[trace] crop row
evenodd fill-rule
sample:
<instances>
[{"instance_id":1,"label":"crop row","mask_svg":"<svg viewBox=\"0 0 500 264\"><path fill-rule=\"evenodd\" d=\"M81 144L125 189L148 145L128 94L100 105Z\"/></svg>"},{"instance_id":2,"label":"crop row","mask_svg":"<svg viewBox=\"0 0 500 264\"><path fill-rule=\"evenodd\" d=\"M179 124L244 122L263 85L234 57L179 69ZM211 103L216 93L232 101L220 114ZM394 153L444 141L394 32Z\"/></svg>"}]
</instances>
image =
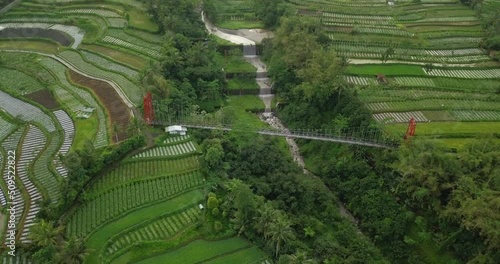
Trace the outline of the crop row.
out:
<instances>
[{"instance_id":1,"label":"crop row","mask_svg":"<svg viewBox=\"0 0 500 264\"><path fill-rule=\"evenodd\" d=\"M164 177L137 182L131 182L108 191L90 199L84 204L80 206L72 216L70 222L68 223L69 233L82 237L86 236L100 225L126 212L138 207L171 197L187 189L200 185L202 181L201 177L189 173L188 175Z\"/></svg>"},{"instance_id":2,"label":"crop row","mask_svg":"<svg viewBox=\"0 0 500 264\"><path fill-rule=\"evenodd\" d=\"M410 112L390 112L373 114L373 118L378 122L383 123L404 123L409 122L410 118L415 118L415 121L420 122L427 122L429 121L424 115L421 111L414 111Z\"/></svg>"},{"instance_id":3,"label":"crop row","mask_svg":"<svg viewBox=\"0 0 500 264\"><path fill-rule=\"evenodd\" d=\"M83 105L76 103L82 101L86 103L86 107L90 107L94 108L97 115L98 123L97 132L96 136L93 141L96 148L108 145L108 134L107 129L106 116L103 111L101 107L94 98L89 92L83 89L76 87L69 82L68 81L65 73L67 69L64 65L53 59L49 58L44 58L40 60L40 64L50 71L54 74L64 89L68 91L62 95L66 97L70 95L74 99L69 99L72 103L67 107L71 107L73 105L72 111L76 112L82 109ZM56 91L56 94L61 92Z\"/></svg>"},{"instance_id":4,"label":"crop row","mask_svg":"<svg viewBox=\"0 0 500 264\"><path fill-rule=\"evenodd\" d=\"M170 137L168 138L163 141L164 144L170 144L186 140L190 138L189 135L180 135L182 136L178 136Z\"/></svg>"},{"instance_id":5,"label":"crop row","mask_svg":"<svg viewBox=\"0 0 500 264\"><path fill-rule=\"evenodd\" d=\"M13 124L5 120L0 116L0 141L2 140L14 130L16 126Z\"/></svg>"},{"instance_id":6,"label":"crop row","mask_svg":"<svg viewBox=\"0 0 500 264\"><path fill-rule=\"evenodd\" d=\"M125 94L131 101L133 103L139 103L141 100L141 91L139 87L134 83L120 74L108 71L98 68L92 64L85 61L83 59L79 53L74 51L67 50L58 54L58 56L64 59L80 70L90 75L108 80L111 80L117 84Z\"/></svg>"},{"instance_id":7,"label":"crop row","mask_svg":"<svg viewBox=\"0 0 500 264\"><path fill-rule=\"evenodd\" d=\"M432 69L428 70L423 68L426 74L432 76L449 77L460 78L485 79L500 78L500 68L494 69L466 69L468 70L462 69Z\"/></svg>"},{"instance_id":8,"label":"crop row","mask_svg":"<svg viewBox=\"0 0 500 264\"><path fill-rule=\"evenodd\" d=\"M375 16L355 15L351 15L338 13L322 12L323 16L328 17L344 18L356 20L392 20L392 17L388 16Z\"/></svg>"},{"instance_id":9,"label":"crop row","mask_svg":"<svg viewBox=\"0 0 500 264\"><path fill-rule=\"evenodd\" d=\"M345 75L344 78L347 82L358 85L366 85L364 86L371 85L376 85L377 83L376 79L375 78L367 77L353 76Z\"/></svg>"},{"instance_id":10,"label":"crop row","mask_svg":"<svg viewBox=\"0 0 500 264\"><path fill-rule=\"evenodd\" d=\"M429 42L433 44L443 44L445 45L451 43L465 43L463 42L470 43L477 43L481 42L482 38L478 37L451 37L449 38L442 38L428 39Z\"/></svg>"},{"instance_id":11,"label":"crop row","mask_svg":"<svg viewBox=\"0 0 500 264\"><path fill-rule=\"evenodd\" d=\"M91 52L84 51L80 51L86 60L91 62L99 66L110 70L116 72L121 73L126 76L134 80L138 80L139 76L138 72L130 68L120 64L114 62L108 59Z\"/></svg>"},{"instance_id":12,"label":"crop row","mask_svg":"<svg viewBox=\"0 0 500 264\"><path fill-rule=\"evenodd\" d=\"M109 10L99 9L86 8L84 9L76 9L64 10L64 14L65 13L75 14L73 13L81 14L94 14L106 17L122 17L121 15L115 12Z\"/></svg>"},{"instance_id":13,"label":"crop row","mask_svg":"<svg viewBox=\"0 0 500 264\"><path fill-rule=\"evenodd\" d=\"M500 111L471 111L463 110L461 111L453 111L452 113L457 120L467 121L484 120L492 121L496 121L500 120Z\"/></svg>"},{"instance_id":14,"label":"crop row","mask_svg":"<svg viewBox=\"0 0 500 264\"><path fill-rule=\"evenodd\" d=\"M146 241L163 240L173 236L190 224L198 220L200 216L200 210L196 205L183 211L179 211L173 214L157 219L156 221L150 222L138 228L135 228L127 232L122 233L107 242L104 248L105 256L109 257L118 251L129 248L131 246L142 241Z\"/></svg>"},{"instance_id":15,"label":"crop row","mask_svg":"<svg viewBox=\"0 0 500 264\"><path fill-rule=\"evenodd\" d=\"M437 31L423 32L419 33L419 36L425 38L431 38L450 37L481 37L483 33L481 33L483 32L478 30L474 31L468 31L451 30L447 31Z\"/></svg>"},{"instance_id":16,"label":"crop row","mask_svg":"<svg viewBox=\"0 0 500 264\"><path fill-rule=\"evenodd\" d=\"M413 49L393 48L395 55L403 55L426 56L454 56L477 55L484 55L484 51L478 48L456 49L447 49L439 50L435 49L431 50L421 49ZM333 41L333 47L338 51L353 52L372 53L376 53L381 54L387 50L390 45L388 42L387 46L374 46L369 43L357 43L341 41Z\"/></svg>"},{"instance_id":17,"label":"crop row","mask_svg":"<svg viewBox=\"0 0 500 264\"><path fill-rule=\"evenodd\" d=\"M195 152L196 148L192 141L191 141L179 144L170 146L162 146L153 148L146 151L133 156L133 158L147 158L156 157L169 156L182 155L188 153Z\"/></svg>"},{"instance_id":18,"label":"crop row","mask_svg":"<svg viewBox=\"0 0 500 264\"><path fill-rule=\"evenodd\" d=\"M199 168L198 156L191 156L178 159L148 160L142 160L138 162L124 162L118 167L95 182L92 188L97 189L116 184L120 184L124 182L144 178L170 174L188 171L192 171Z\"/></svg>"},{"instance_id":19,"label":"crop row","mask_svg":"<svg viewBox=\"0 0 500 264\"><path fill-rule=\"evenodd\" d=\"M321 16L317 15L319 16L313 16L317 19L319 19L323 22L344 23L354 24L375 25L390 25L394 27L396 27L395 26L392 21L386 20L362 20L349 18L339 17L329 17Z\"/></svg>"},{"instance_id":20,"label":"crop row","mask_svg":"<svg viewBox=\"0 0 500 264\"><path fill-rule=\"evenodd\" d=\"M453 22L472 21L477 21L479 20L475 17L471 16L466 16L468 17L437 17L427 18L415 21L416 22Z\"/></svg>"},{"instance_id":21,"label":"crop row","mask_svg":"<svg viewBox=\"0 0 500 264\"><path fill-rule=\"evenodd\" d=\"M486 61L490 60L490 57L486 55L477 55L455 56L451 57L433 56L420 56L422 55L417 56L397 54L398 55L392 55L388 58L391 60L416 61L425 62L452 63L465 63ZM382 55L379 53L352 52L351 52L340 51L338 54L349 58L365 58L376 59L380 60Z\"/></svg>"},{"instance_id":22,"label":"crop row","mask_svg":"<svg viewBox=\"0 0 500 264\"><path fill-rule=\"evenodd\" d=\"M409 100L429 98L456 99L468 100L472 99L485 100L495 100L500 101L500 96L497 96L489 94L475 93L453 92L431 90L415 89L397 89L393 90L385 89L366 89L359 92L360 98L365 102L388 101L394 101ZM384 98L383 100L379 100L376 98Z\"/></svg>"},{"instance_id":23,"label":"crop row","mask_svg":"<svg viewBox=\"0 0 500 264\"><path fill-rule=\"evenodd\" d=\"M42 196L37 188L29 177L28 174L30 165L32 165L38 155L46 144L46 138L42 131L36 127L30 125L22 143L21 152L18 160L16 164L17 170L17 178L19 179L26 190L30 199L28 207L27 215L24 221L24 228L21 233L21 241L24 243L29 243L30 241L28 237L30 226L34 225L36 215L40 210L39 202L42 201ZM33 170L31 174L35 174Z\"/></svg>"},{"instance_id":24,"label":"crop row","mask_svg":"<svg viewBox=\"0 0 500 264\"><path fill-rule=\"evenodd\" d=\"M136 37L130 34L129 34L122 30L114 29L110 29L107 33L108 36L118 39L125 40L135 45L150 49L154 51L158 51L158 53L161 49L161 45L158 43L153 43L146 41L139 37ZM143 33L147 36L149 33ZM153 36L157 36L155 35L150 34L149 35ZM138 32L136 31L130 31L133 32Z\"/></svg>"},{"instance_id":25,"label":"crop row","mask_svg":"<svg viewBox=\"0 0 500 264\"><path fill-rule=\"evenodd\" d=\"M114 37L109 36L105 36L102 40L103 42L108 43L119 46L136 51L142 53L143 53L156 58L160 56L160 52L156 50L153 50L147 47L145 47L128 42Z\"/></svg>"},{"instance_id":26,"label":"crop row","mask_svg":"<svg viewBox=\"0 0 500 264\"><path fill-rule=\"evenodd\" d=\"M434 79L429 78L417 77L392 77L391 79L396 83L403 86L422 87L435 87L436 85L433 80Z\"/></svg>"},{"instance_id":27,"label":"crop row","mask_svg":"<svg viewBox=\"0 0 500 264\"><path fill-rule=\"evenodd\" d=\"M55 126L52 120L48 115L38 108L30 104L13 97L10 95L0 90L0 104L5 111L8 112L11 116L18 117L25 121L31 122L35 122L40 124L46 129L50 132L55 131Z\"/></svg>"},{"instance_id":28,"label":"crop row","mask_svg":"<svg viewBox=\"0 0 500 264\"><path fill-rule=\"evenodd\" d=\"M466 109L473 110L500 110L500 103L493 101L463 100L442 99L423 99L425 100L402 101L395 101L379 103L370 103L366 106L371 110L376 112L397 111L413 110L416 109L422 110L447 109L462 110Z\"/></svg>"}]
</instances>

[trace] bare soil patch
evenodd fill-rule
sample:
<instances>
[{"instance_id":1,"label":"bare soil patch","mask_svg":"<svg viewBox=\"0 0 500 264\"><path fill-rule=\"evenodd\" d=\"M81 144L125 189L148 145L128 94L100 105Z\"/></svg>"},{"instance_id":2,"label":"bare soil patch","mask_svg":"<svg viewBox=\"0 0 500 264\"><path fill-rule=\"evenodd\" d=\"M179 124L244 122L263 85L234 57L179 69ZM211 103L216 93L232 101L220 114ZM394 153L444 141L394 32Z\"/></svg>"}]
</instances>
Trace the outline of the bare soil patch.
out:
<instances>
[{"instance_id":1,"label":"bare soil patch","mask_svg":"<svg viewBox=\"0 0 500 264\"><path fill-rule=\"evenodd\" d=\"M59 109L60 107L59 103L55 100L52 94L49 90L40 90L26 95L24 96L50 110Z\"/></svg>"},{"instance_id":2,"label":"bare soil patch","mask_svg":"<svg viewBox=\"0 0 500 264\"><path fill-rule=\"evenodd\" d=\"M116 124L120 127L118 135L118 141L121 141L127 138L126 132L129 122L131 118L130 111L126 104L122 100L118 94L113 87L106 82L89 78L71 70L70 71L70 77L73 82L77 84L88 88L92 90L94 94L98 97L101 102L106 109L112 125ZM113 141L116 141L116 138L112 130L111 132Z\"/></svg>"}]
</instances>

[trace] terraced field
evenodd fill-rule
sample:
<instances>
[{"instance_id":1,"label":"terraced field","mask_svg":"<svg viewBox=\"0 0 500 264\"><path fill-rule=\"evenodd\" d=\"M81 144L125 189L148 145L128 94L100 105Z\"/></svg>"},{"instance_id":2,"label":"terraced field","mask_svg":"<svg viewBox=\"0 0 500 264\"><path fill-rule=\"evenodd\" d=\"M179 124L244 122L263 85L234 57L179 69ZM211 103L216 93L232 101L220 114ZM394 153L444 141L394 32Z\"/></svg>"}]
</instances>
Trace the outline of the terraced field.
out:
<instances>
[{"instance_id":1,"label":"terraced field","mask_svg":"<svg viewBox=\"0 0 500 264\"><path fill-rule=\"evenodd\" d=\"M486 51L479 47L483 30L473 10L454 1L422 1L418 3L407 1L396 1L395 6L390 6L384 1L358 1L354 2L336 1L290 0L299 16L310 17L320 21L331 38L333 45L339 54L348 58L352 65L348 68L345 80L359 89L359 94L373 113L373 118L382 124L407 123L413 116L417 121L416 135L425 136L425 133L419 133L419 123L446 121L445 125L458 128L446 136L461 135L460 122L470 122L489 121L494 126L500 122L500 99L498 95L500 79L500 65L489 57ZM405 132L406 125L401 125L401 132L390 127L389 132L397 132L398 136ZM380 74L385 75L386 82L379 82L376 77ZM480 134L466 133L469 138Z\"/></svg>"},{"instance_id":2,"label":"terraced field","mask_svg":"<svg viewBox=\"0 0 500 264\"><path fill-rule=\"evenodd\" d=\"M31 243L28 237L30 227L36 223L36 215L41 209L41 203L58 202L60 195L60 184L68 174L67 170L58 159L58 154L66 155L72 150L82 148L89 139L97 149L106 146L112 141L111 128L117 119L123 128L119 135L120 140L127 138L125 130L129 120L130 107L142 103L142 92L138 74L150 63L160 56L163 37L157 34L158 26L152 22L142 3L134 0L117 0L94 3L84 3L77 1L32 0L24 1L0 17L0 30L7 29L6 34L0 36L1 61L0 74L0 134L2 171L7 175L5 165L7 150L17 150L18 174L15 189L18 196L16 202L17 237L19 245ZM165 168L154 177L148 178L130 176L135 180L125 183L119 178L120 183L106 193L93 192L86 209L91 208L94 217L98 214L102 217L93 224L82 224L77 234L86 235L94 228L118 217L119 213L126 213L139 205L149 206L176 197L184 192L197 189L203 182L194 148L185 154L183 159L172 156L162 164L172 168L171 173ZM70 69L86 75L92 87L81 87L69 78ZM103 80L116 94L111 103L99 92L96 79ZM29 259L24 255L14 258L4 258L4 263L28 263ZM0 205L5 206L8 201L3 184L0 193ZM198 216L189 210L179 212L180 217L190 216L193 222ZM198 190L198 198L182 205L186 206L203 199ZM116 112L117 101L121 101L120 114ZM123 204L132 198L140 202ZM156 162L152 159L131 164ZM107 42L110 38L118 39L122 42ZM50 99L53 105L43 104ZM118 204L108 204L111 199ZM127 195L127 199L115 199Z\"/></svg>"},{"instance_id":3,"label":"terraced field","mask_svg":"<svg viewBox=\"0 0 500 264\"><path fill-rule=\"evenodd\" d=\"M180 152L173 152L169 155L148 155L148 159L129 158L122 162L121 165L101 177L88 189L86 201L73 212L67 225L67 234L87 237L87 245L99 253L89 257L89 263L95 263L99 258L111 261L125 252L130 247L138 243L149 241L169 239L200 219L200 210L197 204L204 198L200 191L203 186L204 178L200 170L200 166L196 147L188 137L182 136L168 139L167 146L160 146L136 155L140 156L144 153L156 153L154 149L167 147L177 150L181 150L188 146L192 147L188 153Z\"/></svg>"}]
</instances>

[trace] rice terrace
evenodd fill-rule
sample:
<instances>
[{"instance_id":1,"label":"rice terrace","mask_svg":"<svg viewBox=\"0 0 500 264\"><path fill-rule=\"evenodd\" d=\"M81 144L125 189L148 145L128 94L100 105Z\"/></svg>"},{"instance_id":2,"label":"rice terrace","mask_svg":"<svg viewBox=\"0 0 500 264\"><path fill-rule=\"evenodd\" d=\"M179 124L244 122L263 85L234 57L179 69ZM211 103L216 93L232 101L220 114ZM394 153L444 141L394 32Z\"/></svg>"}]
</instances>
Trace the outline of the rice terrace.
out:
<instances>
[{"instance_id":1,"label":"rice terrace","mask_svg":"<svg viewBox=\"0 0 500 264\"><path fill-rule=\"evenodd\" d=\"M0 241L0 263L179 263L236 264L310 263L500 263L500 4L498 0L0 0Z\"/></svg>"}]
</instances>

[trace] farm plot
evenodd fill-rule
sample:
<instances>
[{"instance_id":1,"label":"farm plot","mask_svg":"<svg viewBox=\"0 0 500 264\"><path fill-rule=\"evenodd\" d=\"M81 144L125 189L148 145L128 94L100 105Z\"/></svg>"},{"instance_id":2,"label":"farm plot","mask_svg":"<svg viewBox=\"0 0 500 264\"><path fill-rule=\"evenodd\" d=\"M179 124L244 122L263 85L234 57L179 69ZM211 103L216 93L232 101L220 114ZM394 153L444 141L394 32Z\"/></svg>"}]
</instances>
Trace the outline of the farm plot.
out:
<instances>
[{"instance_id":1,"label":"farm plot","mask_svg":"<svg viewBox=\"0 0 500 264\"><path fill-rule=\"evenodd\" d=\"M192 141L188 142L170 146L164 146L156 147L152 149L146 151L133 156L133 158L150 158L166 156L174 156L181 155L194 152L196 151L196 148Z\"/></svg>"},{"instance_id":2,"label":"farm plot","mask_svg":"<svg viewBox=\"0 0 500 264\"><path fill-rule=\"evenodd\" d=\"M50 168L53 163L53 161L57 159L57 156L56 156L61 139L61 135L57 132L54 132L49 135L49 141L46 148L34 162L32 177L39 183L39 187L44 189L49 198L52 202L56 202L60 196L59 181L58 177L51 172Z\"/></svg>"},{"instance_id":3,"label":"farm plot","mask_svg":"<svg viewBox=\"0 0 500 264\"><path fill-rule=\"evenodd\" d=\"M427 89L429 90L419 89L395 89L393 90L389 89L364 89L358 93L364 102L398 101L406 100L421 99L429 99L433 98L440 99L457 99L468 100L472 99L479 100L500 100L500 96L496 97L490 94L486 94L465 92L442 91Z\"/></svg>"},{"instance_id":4,"label":"farm plot","mask_svg":"<svg viewBox=\"0 0 500 264\"><path fill-rule=\"evenodd\" d=\"M2 108L12 116L19 117L23 120L29 122L33 122L38 123L44 127L49 133L55 131L55 126L50 116L49 116L38 108L32 105L13 97L10 95L0 90L0 107Z\"/></svg>"},{"instance_id":5,"label":"farm plot","mask_svg":"<svg viewBox=\"0 0 500 264\"><path fill-rule=\"evenodd\" d=\"M439 99L422 99L424 100L402 101L395 101L380 103L371 103L366 106L371 110L375 112L398 111L417 110L465 110L463 109L471 110L500 110L500 103L493 101L467 100Z\"/></svg>"},{"instance_id":6,"label":"farm plot","mask_svg":"<svg viewBox=\"0 0 500 264\"><path fill-rule=\"evenodd\" d=\"M125 28L128 24L127 20L122 18L107 18L108 23L111 28Z\"/></svg>"},{"instance_id":7,"label":"farm plot","mask_svg":"<svg viewBox=\"0 0 500 264\"><path fill-rule=\"evenodd\" d=\"M33 23L27 22L25 23L1 23L0 26L9 29L21 29L20 32L21 36L26 37L36 37L49 38L65 46L69 46L70 43L72 48L76 49L82 41L84 37L84 31L77 27L60 24L46 23L39 23L35 22ZM73 40L69 39L68 36L69 35Z\"/></svg>"},{"instance_id":8,"label":"farm plot","mask_svg":"<svg viewBox=\"0 0 500 264\"><path fill-rule=\"evenodd\" d=\"M120 87L123 92L129 99L132 103L136 104L140 103L142 99L140 89L136 84L131 81L120 74L108 71L98 68L92 64L87 62L83 60L79 53L72 51L67 50L62 52L58 54L58 56L70 63L79 70L92 76L112 81L116 83Z\"/></svg>"},{"instance_id":9,"label":"farm plot","mask_svg":"<svg viewBox=\"0 0 500 264\"><path fill-rule=\"evenodd\" d=\"M426 118L427 118L431 121L451 121L455 120L450 111L423 111L424 114Z\"/></svg>"},{"instance_id":10,"label":"farm plot","mask_svg":"<svg viewBox=\"0 0 500 264\"><path fill-rule=\"evenodd\" d=\"M65 98L70 97L66 99L73 103L66 105L73 111L78 111L86 107L91 107L95 109L99 124L96 130L96 135L93 141L96 148L104 146L108 144L108 137L106 116L100 105L91 94L83 89L74 86L73 84L69 83L65 74L67 68L62 64L51 58L41 58L40 64L54 74L63 87L65 92L62 93L63 89L55 90L57 94L62 94ZM81 102L85 102L85 105L82 105Z\"/></svg>"},{"instance_id":11,"label":"farm plot","mask_svg":"<svg viewBox=\"0 0 500 264\"><path fill-rule=\"evenodd\" d=\"M72 216L68 226L68 233L83 237L88 235L94 230L112 219L116 218L137 208L158 201L168 199L185 191L185 190L200 186L203 179L192 174L187 175L168 177L162 177L136 182L130 182L117 187L95 196L88 197L87 202L79 207Z\"/></svg>"},{"instance_id":12,"label":"farm plot","mask_svg":"<svg viewBox=\"0 0 500 264\"><path fill-rule=\"evenodd\" d=\"M457 120L464 121L500 121L500 111L473 111L464 110L460 111L452 111L451 113Z\"/></svg>"},{"instance_id":13,"label":"farm plot","mask_svg":"<svg viewBox=\"0 0 500 264\"><path fill-rule=\"evenodd\" d=\"M53 112L55 116L60 124L64 132L64 138L61 146L59 150L59 154L65 155L68 153L73 141L75 132L75 127L73 122L66 112L62 110L58 110ZM56 162L56 170L61 176L66 177L67 175L67 170L65 166L60 162Z\"/></svg>"},{"instance_id":14,"label":"farm plot","mask_svg":"<svg viewBox=\"0 0 500 264\"><path fill-rule=\"evenodd\" d=\"M263 261L260 263L266 263L265 259L266 257L260 249L255 246L250 247L236 251L229 254L223 255L208 261L203 262L209 264L218 264L235 263L244 264L259 263L255 261Z\"/></svg>"},{"instance_id":15,"label":"farm plot","mask_svg":"<svg viewBox=\"0 0 500 264\"><path fill-rule=\"evenodd\" d=\"M100 45L86 45L82 47L84 50L88 50L106 56L122 63L130 66L136 69L142 69L148 66L148 60L140 56L131 53L127 51L127 52L121 50Z\"/></svg>"},{"instance_id":16,"label":"farm plot","mask_svg":"<svg viewBox=\"0 0 500 264\"><path fill-rule=\"evenodd\" d=\"M70 14L93 14L109 18L113 18L117 17L120 18L123 16L111 10L100 9L88 8L81 8L79 9L75 9L63 10L63 13Z\"/></svg>"},{"instance_id":17,"label":"farm plot","mask_svg":"<svg viewBox=\"0 0 500 264\"><path fill-rule=\"evenodd\" d=\"M189 225L197 221L200 216L200 210L197 205L192 206L184 210L178 211L161 216L153 221L142 223L138 227L137 225L127 231L122 232L110 239L103 248L103 255L107 258L118 252L126 250L135 244L144 241L162 240L171 237Z\"/></svg>"},{"instance_id":18,"label":"farm plot","mask_svg":"<svg viewBox=\"0 0 500 264\"><path fill-rule=\"evenodd\" d=\"M121 130L112 138L117 142L121 141L127 138L127 134L125 130L127 127L131 118L130 111L127 105L126 105L113 87L107 83L102 81L89 78L73 71L70 71L70 77L73 82L80 85L91 89L97 96L103 104L107 110L109 117L110 121L113 125L117 125Z\"/></svg>"},{"instance_id":19,"label":"farm plot","mask_svg":"<svg viewBox=\"0 0 500 264\"><path fill-rule=\"evenodd\" d=\"M166 138L163 142L163 144L171 144L190 139L189 135L180 135L182 136L177 136Z\"/></svg>"},{"instance_id":20,"label":"farm plot","mask_svg":"<svg viewBox=\"0 0 500 264\"><path fill-rule=\"evenodd\" d=\"M202 177L201 173L197 168L196 170L180 172L178 173L174 173L167 171L165 171L159 175L155 175L143 174L139 176L135 177L129 177L132 175L124 175L121 179L120 176L122 175L118 175L111 173L106 175L106 178L110 177L112 178L105 181L99 181L93 184L88 193L96 196L99 192L103 192L103 190L107 190L123 184L126 182L130 182L150 179L158 177L175 177L194 178L198 178Z\"/></svg>"},{"instance_id":21,"label":"farm plot","mask_svg":"<svg viewBox=\"0 0 500 264\"><path fill-rule=\"evenodd\" d=\"M128 67L114 62L101 56L91 52L85 51L81 51L82 55L83 55L84 59L94 64L99 67L122 74L127 77L133 80L138 80L139 78L139 72Z\"/></svg>"},{"instance_id":22,"label":"farm plot","mask_svg":"<svg viewBox=\"0 0 500 264\"><path fill-rule=\"evenodd\" d=\"M51 110L55 109L60 108L60 106L56 100L53 97L50 91L45 89L44 90L40 90L26 95L24 96L35 102L41 105L45 108Z\"/></svg>"},{"instance_id":23,"label":"farm plot","mask_svg":"<svg viewBox=\"0 0 500 264\"><path fill-rule=\"evenodd\" d=\"M29 166L35 161L37 156L42 150L46 143L46 138L42 131L36 127L33 126L29 126L28 131L22 143L21 151L17 165L16 163L17 176L21 181L23 186L26 190L30 199L30 202L27 207L27 211L24 220L23 231L22 229L20 241L24 243L28 243L31 242L28 237L29 231L29 227L35 224L35 219L36 215L40 210L40 205L38 204L43 198L38 189L29 177L29 174L34 172L29 170Z\"/></svg>"},{"instance_id":24,"label":"farm plot","mask_svg":"<svg viewBox=\"0 0 500 264\"><path fill-rule=\"evenodd\" d=\"M170 199L156 203L147 205L127 214L126 216L113 221L96 230L87 240L87 247L98 253L92 254L87 258L87 263L98 263L100 258L104 257L100 253L103 247L110 239L131 227L143 224L147 222L154 221L163 215L184 209L188 206L202 202L204 196L201 189L197 189L185 192Z\"/></svg>"},{"instance_id":25,"label":"farm plot","mask_svg":"<svg viewBox=\"0 0 500 264\"><path fill-rule=\"evenodd\" d=\"M20 71L12 69L0 67L0 87L15 94L25 94L30 93L44 89L43 85L36 79Z\"/></svg>"},{"instance_id":26,"label":"farm plot","mask_svg":"<svg viewBox=\"0 0 500 264\"><path fill-rule=\"evenodd\" d=\"M136 263L162 263L166 264L170 263L174 264L179 263L197 263L209 260L215 257L232 253L253 246L249 242L239 237L235 237L224 240L214 241L197 240L173 251L142 260Z\"/></svg>"},{"instance_id":27,"label":"farm plot","mask_svg":"<svg viewBox=\"0 0 500 264\"><path fill-rule=\"evenodd\" d=\"M15 125L9 122L0 116L0 142L13 131L16 127Z\"/></svg>"},{"instance_id":28,"label":"farm plot","mask_svg":"<svg viewBox=\"0 0 500 264\"><path fill-rule=\"evenodd\" d=\"M98 189L108 187L113 185L122 184L122 183L148 177L153 177L184 172L188 172L196 170L199 168L198 156L190 156L188 157L184 157L180 159L167 159L145 160L130 162L124 162L118 167L96 181L92 187L94 189Z\"/></svg>"},{"instance_id":29,"label":"farm plot","mask_svg":"<svg viewBox=\"0 0 500 264\"><path fill-rule=\"evenodd\" d=\"M500 68L492 69L444 69L437 68L433 69L423 69L426 74L431 76L448 77L459 78L482 79L491 79L500 78Z\"/></svg>"},{"instance_id":30,"label":"farm plot","mask_svg":"<svg viewBox=\"0 0 500 264\"><path fill-rule=\"evenodd\" d=\"M143 40L148 42L153 43L160 45L164 42L164 40L163 36L155 34L145 32L140 30L130 29L126 29L125 32L127 34Z\"/></svg>"},{"instance_id":31,"label":"farm plot","mask_svg":"<svg viewBox=\"0 0 500 264\"><path fill-rule=\"evenodd\" d=\"M456 89L470 90L474 91L487 92L495 92L498 87L498 80L494 80L482 79L481 80L475 79L474 80L470 79L444 78L446 77L437 77L432 79L437 87L442 87Z\"/></svg>"},{"instance_id":32,"label":"farm plot","mask_svg":"<svg viewBox=\"0 0 500 264\"><path fill-rule=\"evenodd\" d=\"M103 42L122 47L147 55L153 58L157 58L161 55L159 50L150 49L149 47L144 47L124 40L109 36L105 36L102 40Z\"/></svg>"},{"instance_id":33,"label":"farm plot","mask_svg":"<svg viewBox=\"0 0 500 264\"><path fill-rule=\"evenodd\" d=\"M411 112L389 112L383 113L373 114L373 118L380 123L404 123L409 122L410 119L413 118L418 122L427 122L429 121L424 114L420 111L413 111Z\"/></svg>"},{"instance_id":34,"label":"farm plot","mask_svg":"<svg viewBox=\"0 0 500 264\"><path fill-rule=\"evenodd\" d=\"M129 30L123 31L125 30L110 29L107 33L108 36L126 41L134 44L135 45L150 49L159 52L161 49L161 44L157 42L146 41L140 37L136 37L133 35L126 32L136 32L134 33L139 34L141 33L137 33L138 30L132 31L133 30ZM153 39L154 36L158 36L149 33L143 32L141 35L147 38L148 39Z\"/></svg>"}]
</instances>

